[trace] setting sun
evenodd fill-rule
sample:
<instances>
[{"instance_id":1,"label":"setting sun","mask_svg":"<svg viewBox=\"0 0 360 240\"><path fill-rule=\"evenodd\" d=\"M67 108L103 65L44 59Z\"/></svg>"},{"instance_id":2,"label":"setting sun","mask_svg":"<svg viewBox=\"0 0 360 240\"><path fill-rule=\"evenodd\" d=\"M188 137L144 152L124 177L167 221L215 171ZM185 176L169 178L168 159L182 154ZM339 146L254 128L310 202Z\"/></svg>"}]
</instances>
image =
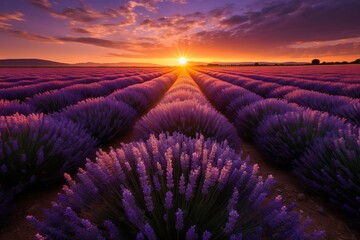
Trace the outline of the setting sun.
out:
<instances>
[{"instance_id":1,"label":"setting sun","mask_svg":"<svg viewBox=\"0 0 360 240\"><path fill-rule=\"evenodd\" d=\"M183 66L187 64L188 60L184 57L180 57L178 60L179 64Z\"/></svg>"}]
</instances>

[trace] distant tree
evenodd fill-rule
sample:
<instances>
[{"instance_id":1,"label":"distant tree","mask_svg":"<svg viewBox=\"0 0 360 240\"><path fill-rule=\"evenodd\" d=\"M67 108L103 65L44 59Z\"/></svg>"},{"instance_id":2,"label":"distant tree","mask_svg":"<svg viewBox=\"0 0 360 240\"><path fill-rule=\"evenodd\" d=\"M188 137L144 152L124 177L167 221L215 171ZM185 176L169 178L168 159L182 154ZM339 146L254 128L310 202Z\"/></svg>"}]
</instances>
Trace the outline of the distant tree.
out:
<instances>
[{"instance_id":1,"label":"distant tree","mask_svg":"<svg viewBox=\"0 0 360 240\"><path fill-rule=\"evenodd\" d=\"M360 59L358 59L352 62L354 64L360 64Z\"/></svg>"},{"instance_id":2,"label":"distant tree","mask_svg":"<svg viewBox=\"0 0 360 240\"><path fill-rule=\"evenodd\" d=\"M257 62L253 65L258 66L259 66L259 62L258 64Z\"/></svg>"},{"instance_id":3,"label":"distant tree","mask_svg":"<svg viewBox=\"0 0 360 240\"><path fill-rule=\"evenodd\" d=\"M320 60L318 59L313 59L312 62L313 65L319 65L320 64Z\"/></svg>"}]
</instances>

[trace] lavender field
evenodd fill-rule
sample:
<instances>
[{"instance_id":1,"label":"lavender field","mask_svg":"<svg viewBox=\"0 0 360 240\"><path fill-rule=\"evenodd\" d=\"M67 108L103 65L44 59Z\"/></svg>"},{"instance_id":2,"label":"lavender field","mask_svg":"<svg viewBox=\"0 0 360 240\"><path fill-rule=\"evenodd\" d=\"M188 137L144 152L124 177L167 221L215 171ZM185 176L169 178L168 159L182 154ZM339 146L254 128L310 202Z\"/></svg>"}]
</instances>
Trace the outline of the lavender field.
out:
<instances>
[{"instance_id":1,"label":"lavender field","mask_svg":"<svg viewBox=\"0 0 360 240\"><path fill-rule=\"evenodd\" d=\"M25 239L136 239L335 239L330 226L320 224L323 218L335 218L350 230L340 239L357 239L360 235L360 83L360 67L355 65L337 66L235 67L101 68L0 68L0 239L5 239L9 231L25 231ZM279 190L278 182L292 185L309 198L326 203L325 217L320 219L310 211L304 211L294 205L298 200L288 196L286 188ZM24 198L31 198L35 191L50 192L64 184L56 197L47 200L51 207L40 206L41 212L20 213L16 205ZM8 220L20 214L28 225ZM259 153L259 158L248 157L248 147ZM284 181L284 174L292 183Z\"/></svg>"}]
</instances>

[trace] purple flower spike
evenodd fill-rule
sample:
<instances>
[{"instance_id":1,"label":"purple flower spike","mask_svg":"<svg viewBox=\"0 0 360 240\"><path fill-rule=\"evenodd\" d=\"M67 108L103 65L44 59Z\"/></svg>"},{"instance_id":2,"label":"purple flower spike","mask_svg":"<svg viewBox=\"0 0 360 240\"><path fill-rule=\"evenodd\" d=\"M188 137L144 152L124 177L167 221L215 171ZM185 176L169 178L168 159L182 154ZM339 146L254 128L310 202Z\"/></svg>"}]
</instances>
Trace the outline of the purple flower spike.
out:
<instances>
[{"instance_id":1,"label":"purple flower spike","mask_svg":"<svg viewBox=\"0 0 360 240\"><path fill-rule=\"evenodd\" d=\"M173 194L171 191L167 191L166 194L165 203L164 207L167 209L168 209L172 208Z\"/></svg>"},{"instance_id":2,"label":"purple flower spike","mask_svg":"<svg viewBox=\"0 0 360 240\"><path fill-rule=\"evenodd\" d=\"M198 236L195 230L195 227L197 226L194 225L190 227L186 233L185 239L188 240L197 240Z\"/></svg>"},{"instance_id":3,"label":"purple flower spike","mask_svg":"<svg viewBox=\"0 0 360 240\"><path fill-rule=\"evenodd\" d=\"M184 215L182 210L180 209L179 208L175 214L176 216L176 222L175 229L179 231L183 229L183 223Z\"/></svg>"},{"instance_id":4,"label":"purple flower spike","mask_svg":"<svg viewBox=\"0 0 360 240\"><path fill-rule=\"evenodd\" d=\"M231 231L233 230L239 216L238 212L236 210L232 209L229 213L228 221L225 226L224 232L227 233L233 232Z\"/></svg>"}]
</instances>

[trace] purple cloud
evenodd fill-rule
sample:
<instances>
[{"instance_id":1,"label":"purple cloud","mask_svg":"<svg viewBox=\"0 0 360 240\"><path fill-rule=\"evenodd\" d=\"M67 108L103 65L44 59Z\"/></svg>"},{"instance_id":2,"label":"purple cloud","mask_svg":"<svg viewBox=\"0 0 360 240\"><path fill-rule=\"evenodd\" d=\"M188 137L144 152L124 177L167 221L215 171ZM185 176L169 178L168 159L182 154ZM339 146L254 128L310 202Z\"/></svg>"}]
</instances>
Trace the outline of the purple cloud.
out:
<instances>
[{"instance_id":1,"label":"purple cloud","mask_svg":"<svg viewBox=\"0 0 360 240\"><path fill-rule=\"evenodd\" d=\"M0 12L0 21L8 21L12 20L19 21L24 21L24 14L20 12L14 12L16 13L8 14L1 14Z\"/></svg>"}]
</instances>

